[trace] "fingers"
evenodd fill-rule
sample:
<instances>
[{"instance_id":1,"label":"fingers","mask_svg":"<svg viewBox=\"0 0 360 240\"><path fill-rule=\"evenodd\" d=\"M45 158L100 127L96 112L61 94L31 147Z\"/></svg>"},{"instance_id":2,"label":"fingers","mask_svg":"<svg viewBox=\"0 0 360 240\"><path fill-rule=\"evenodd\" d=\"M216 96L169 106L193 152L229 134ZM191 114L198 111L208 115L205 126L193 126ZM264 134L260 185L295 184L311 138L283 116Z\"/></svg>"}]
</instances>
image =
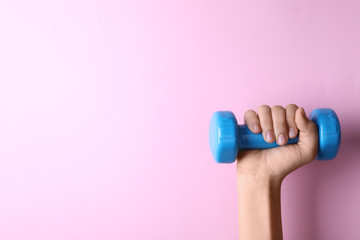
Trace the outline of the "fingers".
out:
<instances>
[{"instance_id":1,"label":"fingers","mask_svg":"<svg viewBox=\"0 0 360 240\"><path fill-rule=\"evenodd\" d=\"M286 163L283 163L285 167L286 164L298 167L315 159L318 148L318 130L316 125L311 120L307 118L306 114L303 108L293 104L289 104L284 109L281 105L276 105L271 108L267 105L263 105L258 108L257 115L255 111L249 110L245 113L244 120L249 129L254 133L258 133L262 132L263 137L266 142L272 143L276 140L277 144L284 145L287 143L289 138L293 138L299 135L299 141L295 144L282 149L289 149L290 154L286 158ZM271 151L277 154L280 153L277 151Z\"/></svg>"},{"instance_id":2,"label":"fingers","mask_svg":"<svg viewBox=\"0 0 360 240\"><path fill-rule=\"evenodd\" d=\"M247 112L246 110L244 117L244 121L248 128L254 133L260 133L261 131L260 122L258 117L257 116L256 112L252 110L248 110Z\"/></svg>"},{"instance_id":3,"label":"fingers","mask_svg":"<svg viewBox=\"0 0 360 240\"><path fill-rule=\"evenodd\" d=\"M286 112L286 116L287 124L289 130L288 135L290 139L292 139L296 137L298 133L298 127L296 126L295 117L296 110L298 109L298 106L294 104L290 104L285 107Z\"/></svg>"},{"instance_id":4,"label":"fingers","mask_svg":"<svg viewBox=\"0 0 360 240\"><path fill-rule=\"evenodd\" d=\"M266 142L271 143L275 141L275 139L273 127L273 123L271 109L270 107L266 105L263 105L258 108L258 115L260 122L262 130L263 137Z\"/></svg>"},{"instance_id":5,"label":"fingers","mask_svg":"<svg viewBox=\"0 0 360 240\"><path fill-rule=\"evenodd\" d=\"M252 110L247 111L244 116L244 120L249 129L254 133L258 133L262 132L263 137L266 142L271 143L276 140L277 144L281 145L285 145L289 138L295 138L298 134L299 130L295 120L296 111L298 108L298 106L294 104L288 104L285 109L281 105L276 105L271 108L267 105L261 105L258 109L258 114Z\"/></svg>"},{"instance_id":6,"label":"fingers","mask_svg":"<svg viewBox=\"0 0 360 240\"><path fill-rule=\"evenodd\" d=\"M282 106L276 105L271 108L271 109L273 124L275 134L276 138L276 141L278 145L284 145L287 143L288 139L288 128L287 123L285 110Z\"/></svg>"}]
</instances>

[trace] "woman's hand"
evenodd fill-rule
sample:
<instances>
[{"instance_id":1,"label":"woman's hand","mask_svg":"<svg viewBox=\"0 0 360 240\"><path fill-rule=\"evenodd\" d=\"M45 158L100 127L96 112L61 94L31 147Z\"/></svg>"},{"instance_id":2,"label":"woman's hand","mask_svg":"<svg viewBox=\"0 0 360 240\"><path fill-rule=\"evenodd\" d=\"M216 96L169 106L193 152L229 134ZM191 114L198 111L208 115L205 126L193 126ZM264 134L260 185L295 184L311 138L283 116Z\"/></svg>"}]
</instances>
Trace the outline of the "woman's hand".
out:
<instances>
[{"instance_id":1,"label":"woman's hand","mask_svg":"<svg viewBox=\"0 0 360 240\"><path fill-rule=\"evenodd\" d=\"M314 160L317 154L318 142L317 128L315 124L307 118L303 108L300 108L294 104L288 104L285 109L282 106L276 105L271 108L267 105L263 105L258 108L257 113L252 110L248 110L244 116L245 123L250 130L254 133L262 133L265 141L271 143L275 141L281 146L276 148L256 150L244 150L240 151L237 160L237 170L239 177L248 177L280 179L281 180L288 174L301 166ZM295 138L299 132L299 140L297 144L293 144L285 145L289 138Z\"/></svg>"}]
</instances>

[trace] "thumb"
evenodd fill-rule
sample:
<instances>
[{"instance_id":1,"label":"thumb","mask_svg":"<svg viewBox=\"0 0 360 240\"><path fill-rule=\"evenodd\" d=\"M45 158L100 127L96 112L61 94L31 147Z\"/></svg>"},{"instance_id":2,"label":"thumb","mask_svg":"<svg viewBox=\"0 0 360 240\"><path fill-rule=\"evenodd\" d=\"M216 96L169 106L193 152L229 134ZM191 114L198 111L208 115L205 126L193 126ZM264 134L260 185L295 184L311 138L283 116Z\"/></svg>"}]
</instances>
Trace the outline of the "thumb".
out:
<instances>
[{"instance_id":1,"label":"thumb","mask_svg":"<svg viewBox=\"0 0 360 240\"><path fill-rule=\"evenodd\" d=\"M304 160L310 161L314 160L317 154L318 142L318 135L317 126L311 120L307 118L304 108L301 107L296 110L295 117L295 121L297 126L299 130L299 138L298 145L300 148L302 155L302 156L306 158Z\"/></svg>"}]
</instances>

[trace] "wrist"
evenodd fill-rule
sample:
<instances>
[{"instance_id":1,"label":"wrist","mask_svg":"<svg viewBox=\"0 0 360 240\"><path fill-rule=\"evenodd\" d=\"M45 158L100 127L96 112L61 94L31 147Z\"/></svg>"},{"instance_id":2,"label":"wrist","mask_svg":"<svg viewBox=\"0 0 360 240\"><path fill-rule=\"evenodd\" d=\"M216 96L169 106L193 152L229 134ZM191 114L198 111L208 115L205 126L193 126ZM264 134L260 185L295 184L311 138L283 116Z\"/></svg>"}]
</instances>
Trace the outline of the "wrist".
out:
<instances>
[{"instance_id":1,"label":"wrist","mask_svg":"<svg viewBox=\"0 0 360 240\"><path fill-rule=\"evenodd\" d=\"M248 175L242 175L238 174L238 191L239 213L239 227L240 239L256 239L277 240L282 239L281 208L280 199L281 183L281 179L276 177L270 176Z\"/></svg>"},{"instance_id":2,"label":"wrist","mask_svg":"<svg viewBox=\"0 0 360 240\"><path fill-rule=\"evenodd\" d=\"M283 180L283 177L278 176L274 176L270 174L266 174L250 175L238 173L237 176L238 184L241 185L249 185L256 188L257 189L272 188L276 187L277 188L281 187L281 184Z\"/></svg>"}]
</instances>

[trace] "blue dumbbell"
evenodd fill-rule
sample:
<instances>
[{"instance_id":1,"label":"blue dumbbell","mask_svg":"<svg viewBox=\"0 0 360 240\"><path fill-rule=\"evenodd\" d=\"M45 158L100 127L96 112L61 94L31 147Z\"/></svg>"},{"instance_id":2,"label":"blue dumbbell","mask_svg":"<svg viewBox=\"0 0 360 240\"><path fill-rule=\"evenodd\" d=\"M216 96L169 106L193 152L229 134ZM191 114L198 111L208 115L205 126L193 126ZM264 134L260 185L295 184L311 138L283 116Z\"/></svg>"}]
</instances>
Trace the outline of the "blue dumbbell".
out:
<instances>
[{"instance_id":1,"label":"blue dumbbell","mask_svg":"<svg viewBox=\"0 0 360 240\"><path fill-rule=\"evenodd\" d=\"M264 140L261 133L257 134L251 132L246 125L238 125L235 115L229 111L218 111L213 114L210 124L209 141L212 154L216 162L221 163L231 163L236 160L239 150L248 149L266 149L280 146L276 142L268 143ZM340 146L341 136L340 124L336 114L331 108L319 108L313 110L308 118L317 125L319 137L318 151L316 158L318 160L332 160L337 154ZM293 144L298 142L298 135L296 138L288 140L287 144Z\"/></svg>"}]
</instances>

